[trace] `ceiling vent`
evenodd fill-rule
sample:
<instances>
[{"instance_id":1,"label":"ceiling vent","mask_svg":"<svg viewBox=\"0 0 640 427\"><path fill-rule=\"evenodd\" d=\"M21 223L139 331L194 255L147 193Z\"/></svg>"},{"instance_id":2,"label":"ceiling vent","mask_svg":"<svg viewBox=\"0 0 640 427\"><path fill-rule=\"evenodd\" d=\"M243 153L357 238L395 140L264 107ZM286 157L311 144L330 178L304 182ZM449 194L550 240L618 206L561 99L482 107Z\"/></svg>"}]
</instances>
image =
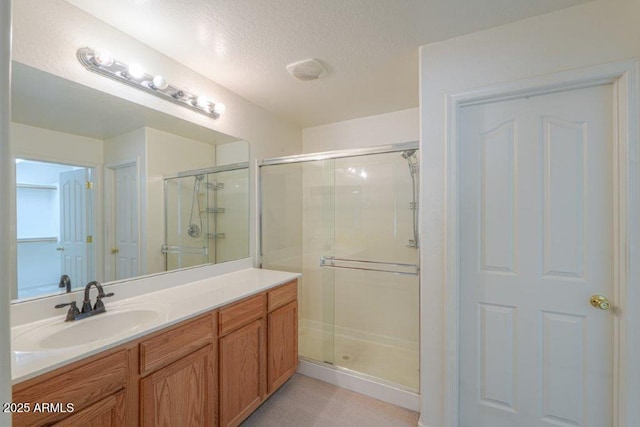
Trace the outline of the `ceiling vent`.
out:
<instances>
[{"instance_id":1,"label":"ceiling vent","mask_svg":"<svg viewBox=\"0 0 640 427\"><path fill-rule=\"evenodd\" d=\"M328 70L322 62L316 59L308 59L296 62L287 65L287 71L294 77L303 81L312 81L324 77L328 74Z\"/></svg>"}]
</instances>

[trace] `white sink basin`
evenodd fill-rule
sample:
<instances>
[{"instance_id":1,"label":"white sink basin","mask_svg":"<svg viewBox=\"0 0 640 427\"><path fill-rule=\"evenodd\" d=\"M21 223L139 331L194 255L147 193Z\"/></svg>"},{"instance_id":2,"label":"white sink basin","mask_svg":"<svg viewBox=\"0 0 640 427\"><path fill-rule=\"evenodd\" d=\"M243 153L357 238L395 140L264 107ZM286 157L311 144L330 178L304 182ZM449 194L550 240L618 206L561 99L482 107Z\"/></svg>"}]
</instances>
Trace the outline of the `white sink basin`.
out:
<instances>
[{"instance_id":1,"label":"white sink basin","mask_svg":"<svg viewBox=\"0 0 640 427\"><path fill-rule=\"evenodd\" d=\"M21 352L48 351L72 348L103 340L112 339L117 336L129 335L160 319L163 315L167 317L165 307L146 307L136 306L115 308L111 310L107 307L107 312L99 314L83 319L70 322L66 322L59 320L35 327L15 337L12 341L13 352Z\"/></svg>"}]
</instances>

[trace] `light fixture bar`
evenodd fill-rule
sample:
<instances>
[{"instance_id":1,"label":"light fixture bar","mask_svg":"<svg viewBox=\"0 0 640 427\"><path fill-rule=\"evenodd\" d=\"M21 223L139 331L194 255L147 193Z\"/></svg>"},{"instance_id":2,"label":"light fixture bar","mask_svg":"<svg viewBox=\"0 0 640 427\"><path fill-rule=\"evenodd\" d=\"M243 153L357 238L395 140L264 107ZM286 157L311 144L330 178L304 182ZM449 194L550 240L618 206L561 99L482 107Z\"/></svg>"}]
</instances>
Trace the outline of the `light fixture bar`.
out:
<instances>
[{"instance_id":1,"label":"light fixture bar","mask_svg":"<svg viewBox=\"0 0 640 427\"><path fill-rule=\"evenodd\" d=\"M143 68L136 64L127 64L113 58L108 52L101 50L94 50L88 47L78 48L77 55L78 59L88 70L153 94L159 97L216 119L226 110L224 104L210 101L207 97L199 96L170 84L160 75L151 75L145 72Z\"/></svg>"}]
</instances>

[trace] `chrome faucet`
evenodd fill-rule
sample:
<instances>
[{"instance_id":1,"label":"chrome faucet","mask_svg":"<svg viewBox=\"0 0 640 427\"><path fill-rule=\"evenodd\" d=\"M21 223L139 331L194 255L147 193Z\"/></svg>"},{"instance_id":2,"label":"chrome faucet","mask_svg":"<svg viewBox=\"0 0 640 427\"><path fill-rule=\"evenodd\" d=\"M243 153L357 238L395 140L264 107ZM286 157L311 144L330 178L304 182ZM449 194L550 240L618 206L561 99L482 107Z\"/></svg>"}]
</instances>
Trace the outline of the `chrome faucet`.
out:
<instances>
[{"instance_id":1,"label":"chrome faucet","mask_svg":"<svg viewBox=\"0 0 640 427\"><path fill-rule=\"evenodd\" d=\"M69 306L69 309L65 321L71 321L78 320L101 313L106 312L106 308L102 299L108 297L112 297L114 293L105 294L102 285L96 281L91 281L86 286L84 292L84 298L81 312L78 308L75 301L56 305L55 308L61 308ZM90 290L94 285L98 291L97 299L95 304L92 308L90 297Z\"/></svg>"}]
</instances>

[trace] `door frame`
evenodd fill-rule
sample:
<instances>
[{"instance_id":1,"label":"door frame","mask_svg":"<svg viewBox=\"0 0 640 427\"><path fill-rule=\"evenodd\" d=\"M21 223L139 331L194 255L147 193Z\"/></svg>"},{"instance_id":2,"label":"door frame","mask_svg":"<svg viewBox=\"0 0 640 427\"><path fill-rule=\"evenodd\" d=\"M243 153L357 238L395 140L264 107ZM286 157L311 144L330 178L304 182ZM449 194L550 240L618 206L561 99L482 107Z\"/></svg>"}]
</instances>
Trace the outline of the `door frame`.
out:
<instances>
[{"instance_id":1,"label":"door frame","mask_svg":"<svg viewBox=\"0 0 640 427\"><path fill-rule=\"evenodd\" d=\"M506 83L498 84L483 88L446 94L445 175L445 249L444 354L444 405L445 427L459 426L459 375L460 229L460 157L460 142L458 136L461 107L608 84L613 84L614 160L614 226L614 278L612 302L617 311L614 321L614 394L613 398L614 427L627 427L632 419L640 419L640 408L634 402L640 401L640 368L631 362L640 358L640 305L640 228L634 218L640 218L640 147L638 123L640 116L640 59L632 59Z\"/></svg>"}]
</instances>

